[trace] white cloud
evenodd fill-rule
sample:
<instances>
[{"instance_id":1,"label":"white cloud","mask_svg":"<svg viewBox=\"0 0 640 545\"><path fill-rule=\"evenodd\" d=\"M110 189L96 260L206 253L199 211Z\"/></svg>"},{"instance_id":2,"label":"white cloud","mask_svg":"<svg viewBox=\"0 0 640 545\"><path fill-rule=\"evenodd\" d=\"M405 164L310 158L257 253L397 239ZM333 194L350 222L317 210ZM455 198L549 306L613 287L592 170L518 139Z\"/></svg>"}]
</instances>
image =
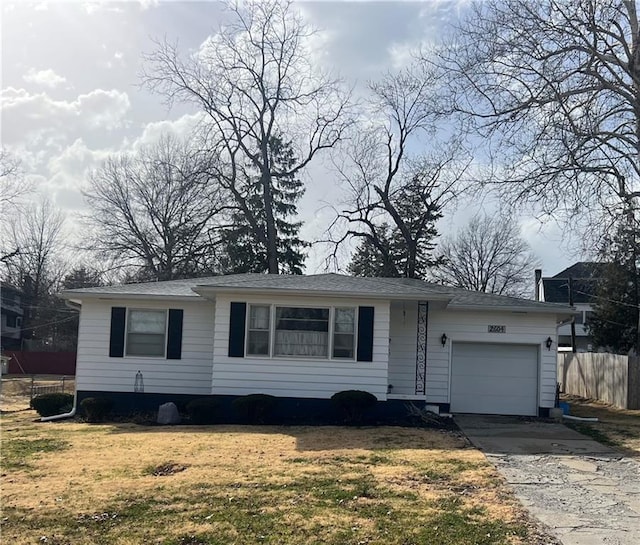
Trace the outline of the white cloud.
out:
<instances>
[{"instance_id":1,"label":"white cloud","mask_svg":"<svg viewBox=\"0 0 640 545\"><path fill-rule=\"evenodd\" d=\"M10 87L0 93L2 108L3 130L3 140L9 144L27 141L29 147L47 145L52 146L61 145L70 138L89 130L110 131L127 126L126 116L130 109L130 102L127 93L116 90L96 89L88 93L79 95L72 101L56 100L45 93L33 94L24 89L18 89Z\"/></svg>"},{"instance_id":2,"label":"white cloud","mask_svg":"<svg viewBox=\"0 0 640 545\"><path fill-rule=\"evenodd\" d=\"M23 77L24 81L48 88L54 88L63 84L67 81L65 77L58 75L53 69L48 69L36 71L34 68L30 68L27 73Z\"/></svg>"},{"instance_id":3,"label":"white cloud","mask_svg":"<svg viewBox=\"0 0 640 545\"><path fill-rule=\"evenodd\" d=\"M423 44L411 42L393 42L388 49L388 53L391 65L395 69L400 69L409 66L415 59Z\"/></svg>"},{"instance_id":4,"label":"white cloud","mask_svg":"<svg viewBox=\"0 0 640 545\"><path fill-rule=\"evenodd\" d=\"M48 163L48 168L52 178L57 178L60 185L64 185L68 187L79 187L86 176L88 170L97 167L100 163L106 159L113 150L107 149L90 149L82 139L78 138L68 147L61 153L51 157Z\"/></svg>"},{"instance_id":5,"label":"white cloud","mask_svg":"<svg viewBox=\"0 0 640 545\"><path fill-rule=\"evenodd\" d=\"M181 139L187 139L195 134L198 125L204 120L205 115L200 112L195 114L186 114L175 120L166 120L148 123L144 128L141 134L129 146L131 150L136 150L143 146L157 142L162 135L171 134Z\"/></svg>"}]
</instances>

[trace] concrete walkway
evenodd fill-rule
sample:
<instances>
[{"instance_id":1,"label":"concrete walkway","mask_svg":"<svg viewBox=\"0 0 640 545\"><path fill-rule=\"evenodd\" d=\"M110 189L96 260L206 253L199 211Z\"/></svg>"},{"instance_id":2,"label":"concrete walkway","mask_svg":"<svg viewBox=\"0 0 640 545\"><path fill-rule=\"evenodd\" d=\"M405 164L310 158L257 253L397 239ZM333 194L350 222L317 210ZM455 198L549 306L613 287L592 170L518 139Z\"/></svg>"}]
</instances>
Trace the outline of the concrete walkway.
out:
<instances>
[{"instance_id":1,"label":"concrete walkway","mask_svg":"<svg viewBox=\"0 0 640 545\"><path fill-rule=\"evenodd\" d=\"M505 478L523 505L565 545L640 545L640 464L560 424L515 417L488 417L472 415L457 415L455 421L473 444L483 452Z\"/></svg>"}]
</instances>

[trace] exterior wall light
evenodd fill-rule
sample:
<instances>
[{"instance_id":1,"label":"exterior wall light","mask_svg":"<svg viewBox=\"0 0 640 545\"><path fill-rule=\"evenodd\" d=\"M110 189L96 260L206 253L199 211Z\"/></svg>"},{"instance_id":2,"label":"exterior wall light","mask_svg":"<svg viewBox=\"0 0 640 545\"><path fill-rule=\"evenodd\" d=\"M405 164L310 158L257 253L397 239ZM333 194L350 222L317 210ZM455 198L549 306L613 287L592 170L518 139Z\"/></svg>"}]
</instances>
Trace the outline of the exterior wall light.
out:
<instances>
[{"instance_id":1,"label":"exterior wall light","mask_svg":"<svg viewBox=\"0 0 640 545\"><path fill-rule=\"evenodd\" d=\"M549 351L550 351L553 344L553 340L550 336L546 339L545 344L546 346Z\"/></svg>"},{"instance_id":2,"label":"exterior wall light","mask_svg":"<svg viewBox=\"0 0 640 545\"><path fill-rule=\"evenodd\" d=\"M443 333L440 340L443 347L445 347L448 338L447 335L444 333Z\"/></svg>"}]
</instances>

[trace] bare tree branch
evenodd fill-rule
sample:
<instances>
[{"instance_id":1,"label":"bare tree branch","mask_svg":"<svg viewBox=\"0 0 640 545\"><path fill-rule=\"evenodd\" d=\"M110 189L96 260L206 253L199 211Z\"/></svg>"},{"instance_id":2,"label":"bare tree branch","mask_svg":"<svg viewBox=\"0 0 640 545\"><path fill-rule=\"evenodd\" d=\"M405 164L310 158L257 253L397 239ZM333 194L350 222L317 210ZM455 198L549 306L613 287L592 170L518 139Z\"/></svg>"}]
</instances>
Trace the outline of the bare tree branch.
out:
<instances>
[{"instance_id":1,"label":"bare tree branch","mask_svg":"<svg viewBox=\"0 0 640 545\"><path fill-rule=\"evenodd\" d=\"M333 147L342 139L345 129L349 126L348 105L349 95L343 92L339 81L320 73L310 61L308 42L314 31L306 24L289 1L252 1L229 5L232 21L206 42L196 54L186 59L181 58L176 47L166 42L160 42L155 52L148 56L143 79L147 88L164 96L169 104L175 101L191 102L207 114L210 127L207 133L212 139L207 146L229 165L219 173L219 179L236 199L251 225L257 242L265 245L268 263L268 273L279 273L278 253L279 233L273 210L274 179L292 177L307 166L319 152ZM238 176L249 164L258 173L263 189L264 233L260 232L259 223L242 202L248 193L247 177ZM269 147L274 138L280 138L294 146L295 162L282 171L271 160Z\"/></svg>"},{"instance_id":2,"label":"bare tree branch","mask_svg":"<svg viewBox=\"0 0 640 545\"><path fill-rule=\"evenodd\" d=\"M475 133L487 138L487 144L494 144L492 153L499 163L492 178L485 182L511 204L533 204L549 215L565 221L569 229L576 226L574 219L593 209L615 209L620 204L637 208L640 195L640 35L636 0L588 0L581 2L567 2L563 0L488 0L473 4L469 15L459 27L455 39L434 56L424 57L425 63L438 65L447 81L447 91L452 100L452 112L474 122Z\"/></svg>"},{"instance_id":3,"label":"bare tree branch","mask_svg":"<svg viewBox=\"0 0 640 545\"><path fill-rule=\"evenodd\" d=\"M95 231L90 247L102 256L117 260L123 265L128 264L144 268L148 276L160 280L165 280L209 272L214 269L216 245L213 241L221 220L228 209L226 195L211 177L213 160L209 155L190 148L187 144L165 135L157 144L142 148L137 155L123 155L111 157L90 175L89 190L84 193L93 213L86 219Z\"/></svg>"},{"instance_id":4,"label":"bare tree branch","mask_svg":"<svg viewBox=\"0 0 640 545\"><path fill-rule=\"evenodd\" d=\"M474 216L466 227L459 231L455 237L444 238L438 249L438 254L443 263L433 273L433 278L441 283L466 289L503 295L530 297L533 291L532 274L537 262L527 243L521 237L517 223L509 216L498 215L491 217Z\"/></svg>"}]
</instances>

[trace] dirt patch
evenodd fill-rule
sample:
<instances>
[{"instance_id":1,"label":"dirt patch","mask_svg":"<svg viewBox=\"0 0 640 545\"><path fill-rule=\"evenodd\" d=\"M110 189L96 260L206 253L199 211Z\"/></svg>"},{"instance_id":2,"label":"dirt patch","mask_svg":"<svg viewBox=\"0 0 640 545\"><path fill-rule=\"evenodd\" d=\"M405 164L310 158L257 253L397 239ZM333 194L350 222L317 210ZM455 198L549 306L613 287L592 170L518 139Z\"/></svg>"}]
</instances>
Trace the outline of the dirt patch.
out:
<instances>
[{"instance_id":1,"label":"dirt patch","mask_svg":"<svg viewBox=\"0 0 640 545\"><path fill-rule=\"evenodd\" d=\"M186 470L188 466L171 462L167 462L156 466L152 466L148 468L145 468L144 474L147 474L155 476L167 476L176 474Z\"/></svg>"}]
</instances>

